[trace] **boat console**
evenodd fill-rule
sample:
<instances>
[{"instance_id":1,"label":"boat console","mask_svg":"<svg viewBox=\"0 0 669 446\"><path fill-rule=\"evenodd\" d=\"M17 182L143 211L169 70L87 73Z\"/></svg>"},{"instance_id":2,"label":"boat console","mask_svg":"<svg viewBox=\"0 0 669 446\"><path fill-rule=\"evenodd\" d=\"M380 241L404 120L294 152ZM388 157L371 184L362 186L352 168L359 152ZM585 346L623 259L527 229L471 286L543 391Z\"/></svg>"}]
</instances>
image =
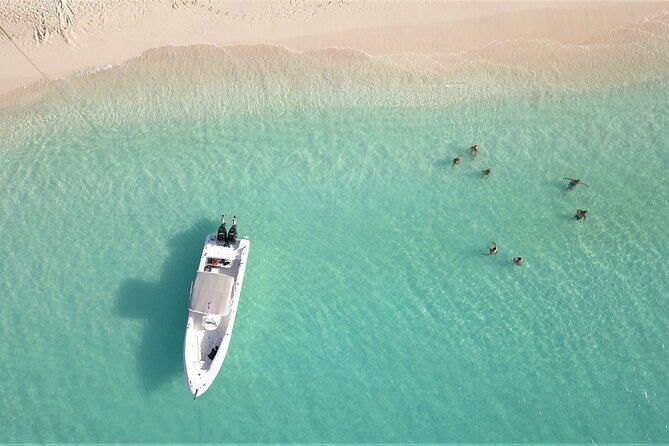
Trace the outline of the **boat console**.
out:
<instances>
[{"instance_id":1,"label":"boat console","mask_svg":"<svg viewBox=\"0 0 669 446\"><path fill-rule=\"evenodd\" d=\"M202 323L204 330L208 331L212 331L217 329L221 321L221 315L215 314L208 314L203 316Z\"/></svg>"}]
</instances>

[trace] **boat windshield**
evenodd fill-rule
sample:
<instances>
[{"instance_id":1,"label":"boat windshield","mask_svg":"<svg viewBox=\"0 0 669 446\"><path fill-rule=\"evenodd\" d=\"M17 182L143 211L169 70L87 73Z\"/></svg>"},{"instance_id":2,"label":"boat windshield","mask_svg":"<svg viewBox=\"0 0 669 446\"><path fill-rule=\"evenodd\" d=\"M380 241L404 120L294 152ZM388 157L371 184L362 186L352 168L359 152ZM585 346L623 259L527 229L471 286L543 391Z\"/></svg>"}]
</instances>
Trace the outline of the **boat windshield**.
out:
<instances>
[{"instance_id":1,"label":"boat windshield","mask_svg":"<svg viewBox=\"0 0 669 446\"><path fill-rule=\"evenodd\" d=\"M234 287L234 278L226 275L215 272L197 272L192 291L189 308L192 311L204 314L216 314L225 315L227 314Z\"/></svg>"}]
</instances>

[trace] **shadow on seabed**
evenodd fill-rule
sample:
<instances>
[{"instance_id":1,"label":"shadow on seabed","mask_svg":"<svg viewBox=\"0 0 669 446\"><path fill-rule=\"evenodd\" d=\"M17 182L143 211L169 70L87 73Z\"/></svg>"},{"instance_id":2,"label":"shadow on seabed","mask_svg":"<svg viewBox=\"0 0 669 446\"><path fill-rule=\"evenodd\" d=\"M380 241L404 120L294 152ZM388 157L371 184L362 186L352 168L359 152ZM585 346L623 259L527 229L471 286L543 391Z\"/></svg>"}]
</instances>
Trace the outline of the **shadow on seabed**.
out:
<instances>
[{"instance_id":1,"label":"shadow on seabed","mask_svg":"<svg viewBox=\"0 0 669 446\"><path fill-rule=\"evenodd\" d=\"M205 236L218 226L215 221L203 219L195 224L192 228L178 234L169 240L169 253L162 266L162 272L158 281L150 282L133 279L127 280L119 288L116 308L120 316L145 320L144 336L137 355L138 364L141 371L144 384L148 392L157 390L165 381L178 374L183 374L182 357L184 336L188 311L188 296L191 282L195 273Z\"/></svg>"}]
</instances>

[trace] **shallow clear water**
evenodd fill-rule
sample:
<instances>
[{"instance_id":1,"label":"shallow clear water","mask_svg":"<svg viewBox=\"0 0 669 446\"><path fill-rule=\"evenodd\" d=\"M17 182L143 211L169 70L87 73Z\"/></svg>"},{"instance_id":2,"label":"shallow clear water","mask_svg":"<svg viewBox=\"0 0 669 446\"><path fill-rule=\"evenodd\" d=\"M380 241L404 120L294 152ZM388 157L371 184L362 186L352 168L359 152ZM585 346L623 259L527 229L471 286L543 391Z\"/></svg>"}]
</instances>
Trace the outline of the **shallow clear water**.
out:
<instances>
[{"instance_id":1,"label":"shallow clear water","mask_svg":"<svg viewBox=\"0 0 669 446\"><path fill-rule=\"evenodd\" d=\"M281 108L282 97L272 97L277 106L236 114L215 89L209 117L188 118L188 109L162 118L145 116L146 101L121 109L84 100L77 103L94 127L64 102L4 112L1 162L0 292L3 297L0 352L0 442L669 442L668 342L669 188L668 90L665 81L648 84L583 92L476 99L432 105L333 104ZM240 233L253 241L231 349L213 388L193 403L180 364L188 293L205 234L215 230L220 212L238 215ZM590 185L565 193L565 176L581 178ZM162 86L184 104L203 97ZM500 244L499 256L482 257L491 239ZM591 211L582 225L573 218L576 207ZM473 161L465 149L479 143L481 154ZM463 152L462 166L451 168L451 158ZM524 256L526 266L514 267L513 256ZM490 180L481 180L481 169L492 167Z\"/></svg>"}]
</instances>

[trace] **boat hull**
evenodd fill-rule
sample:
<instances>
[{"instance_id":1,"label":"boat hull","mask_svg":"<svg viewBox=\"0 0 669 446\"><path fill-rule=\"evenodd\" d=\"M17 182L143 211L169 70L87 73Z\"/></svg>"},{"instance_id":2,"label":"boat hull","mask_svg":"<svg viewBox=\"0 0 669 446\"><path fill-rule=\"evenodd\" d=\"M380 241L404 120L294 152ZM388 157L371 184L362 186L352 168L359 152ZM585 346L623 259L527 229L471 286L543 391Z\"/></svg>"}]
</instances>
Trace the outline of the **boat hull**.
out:
<instances>
[{"instance_id":1,"label":"boat hull","mask_svg":"<svg viewBox=\"0 0 669 446\"><path fill-rule=\"evenodd\" d=\"M209 389L220 370L227 355L236 317L243 282L250 242L245 239L238 240L233 246L222 246L216 243L215 235L209 235L205 243L199 267L197 272L211 271L212 263L217 261L221 264L230 263L220 269L221 273L234 278L234 288L226 314L210 315L189 309L186 331L184 341L184 367L187 383L193 397L199 397ZM207 323L212 317L217 320L217 327ZM213 265L214 271L220 265ZM191 288L191 297L194 292Z\"/></svg>"}]
</instances>

